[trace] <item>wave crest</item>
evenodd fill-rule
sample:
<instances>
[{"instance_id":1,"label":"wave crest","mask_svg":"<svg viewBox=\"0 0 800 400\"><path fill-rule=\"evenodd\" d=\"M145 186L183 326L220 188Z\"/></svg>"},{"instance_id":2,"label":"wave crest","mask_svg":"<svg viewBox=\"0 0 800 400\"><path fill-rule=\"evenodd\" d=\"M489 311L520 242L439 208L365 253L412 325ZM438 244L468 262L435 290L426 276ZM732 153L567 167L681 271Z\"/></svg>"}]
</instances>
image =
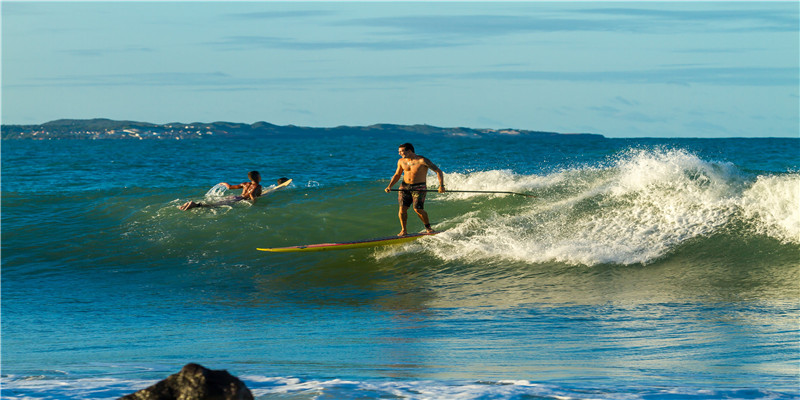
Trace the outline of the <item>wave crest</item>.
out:
<instances>
[{"instance_id":1,"label":"wave crest","mask_svg":"<svg viewBox=\"0 0 800 400\"><path fill-rule=\"evenodd\" d=\"M503 190L530 191L539 194L539 198L528 203L510 205L506 208L472 211L448 222L456 225L429 250L444 259L494 259L498 257L523 262L561 262L574 265L621 264L646 264L662 258L687 241L710 236L743 223L751 228L737 235L764 235L787 243L800 244L800 180L797 174L748 177L730 163L707 161L685 150L629 150L599 167L590 166L561 171L544 176L518 175L508 171L494 171L447 175L453 189L461 185L480 186L481 190Z\"/></svg>"},{"instance_id":2,"label":"wave crest","mask_svg":"<svg viewBox=\"0 0 800 400\"><path fill-rule=\"evenodd\" d=\"M800 244L800 175L796 174L777 176L759 176L756 182L744 192L741 202L744 218L751 221L754 231L760 234L779 239L785 243Z\"/></svg>"}]
</instances>

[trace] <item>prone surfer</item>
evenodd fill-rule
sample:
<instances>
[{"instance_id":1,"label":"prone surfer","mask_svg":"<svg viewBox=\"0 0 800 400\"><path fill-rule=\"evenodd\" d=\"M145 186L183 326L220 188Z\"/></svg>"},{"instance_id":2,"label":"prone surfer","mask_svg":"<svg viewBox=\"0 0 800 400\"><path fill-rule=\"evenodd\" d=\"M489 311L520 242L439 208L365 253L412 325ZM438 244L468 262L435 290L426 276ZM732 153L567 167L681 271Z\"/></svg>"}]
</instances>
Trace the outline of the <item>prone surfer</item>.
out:
<instances>
[{"instance_id":1,"label":"prone surfer","mask_svg":"<svg viewBox=\"0 0 800 400\"><path fill-rule=\"evenodd\" d=\"M436 173L439 182L438 193L445 193L444 174L435 164L428 159L415 153L415 149L411 143L405 143L399 146L398 152L401 157L397 163L397 169L385 191L389 194L392 186L402 178L403 180L399 188L398 196L399 208L399 217L401 225L401 230L398 236L407 236L407 210L411 206L424 224L427 233L433 233L427 213L424 209L424 202L427 191L426 177L429 169Z\"/></svg>"},{"instance_id":2,"label":"prone surfer","mask_svg":"<svg viewBox=\"0 0 800 400\"><path fill-rule=\"evenodd\" d=\"M228 203L237 202L243 200L249 200L254 202L262 193L262 187L260 184L261 177L259 171L250 171L248 174L249 182L244 182L237 185L231 185L225 182L219 183L229 189L242 189L242 194L231 199L218 204L189 201L178 208L181 210L187 210L198 207L213 207ZM279 184L286 180L286 178L282 178L278 180Z\"/></svg>"}]
</instances>

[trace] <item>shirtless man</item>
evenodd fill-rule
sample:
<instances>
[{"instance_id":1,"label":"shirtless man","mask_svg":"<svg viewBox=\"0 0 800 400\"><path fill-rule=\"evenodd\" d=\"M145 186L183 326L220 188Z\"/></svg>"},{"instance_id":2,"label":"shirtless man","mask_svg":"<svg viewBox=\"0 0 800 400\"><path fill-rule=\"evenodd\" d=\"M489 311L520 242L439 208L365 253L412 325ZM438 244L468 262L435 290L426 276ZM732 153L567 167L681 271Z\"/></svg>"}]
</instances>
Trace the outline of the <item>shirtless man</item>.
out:
<instances>
[{"instance_id":1,"label":"shirtless man","mask_svg":"<svg viewBox=\"0 0 800 400\"><path fill-rule=\"evenodd\" d=\"M187 210L198 207L212 207L244 200L250 200L254 202L262 193L262 187L260 184L261 177L258 171L251 171L247 174L251 182L246 182L236 185L230 185L224 182L219 183L229 189L242 189L242 194L220 203L213 204L190 201L179 207L180 210Z\"/></svg>"},{"instance_id":2,"label":"shirtless man","mask_svg":"<svg viewBox=\"0 0 800 400\"><path fill-rule=\"evenodd\" d=\"M438 193L445 193L443 172L427 158L416 154L413 145L408 142L399 146L399 153L401 157L397 164L397 169L385 191L389 194L391 187L403 177L403 181L399 188L398 197L399 207L399 217L401 225L401 230L398 236L407 236L407 210L413 204L416 213L422 221L427 233L433 233L427 212L423 209L427 190L426 178L429 169L436 173L439 182Z\"/></svg>"}]
</instances>

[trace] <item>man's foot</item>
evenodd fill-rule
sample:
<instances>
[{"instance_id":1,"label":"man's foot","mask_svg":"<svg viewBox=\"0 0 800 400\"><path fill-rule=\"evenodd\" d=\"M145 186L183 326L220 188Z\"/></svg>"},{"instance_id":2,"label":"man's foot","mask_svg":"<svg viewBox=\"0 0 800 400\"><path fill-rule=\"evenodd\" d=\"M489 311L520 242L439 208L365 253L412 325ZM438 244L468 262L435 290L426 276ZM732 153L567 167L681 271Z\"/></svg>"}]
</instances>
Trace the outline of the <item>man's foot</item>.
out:
<instances>
[{"instance_id":1,"label":"man's foot","mask_svg":"<svg viewBox=\"0 0 800 400\"><path fill-rule=\"evenodd\" d=\"M431 228L426 228L426 233L430 234L435 233L435 230Z\"/></svg>"},{"instance_id":2,"label":"man's foot","mask_svg":"<svg viewBox=\"0 0 800 400\"><path fill-rule=\"evenodd\" d=\"M399 237L407 236L408 235L407 231L403 230L401 232L396 235Z\"/></svg>"}]
</instances>

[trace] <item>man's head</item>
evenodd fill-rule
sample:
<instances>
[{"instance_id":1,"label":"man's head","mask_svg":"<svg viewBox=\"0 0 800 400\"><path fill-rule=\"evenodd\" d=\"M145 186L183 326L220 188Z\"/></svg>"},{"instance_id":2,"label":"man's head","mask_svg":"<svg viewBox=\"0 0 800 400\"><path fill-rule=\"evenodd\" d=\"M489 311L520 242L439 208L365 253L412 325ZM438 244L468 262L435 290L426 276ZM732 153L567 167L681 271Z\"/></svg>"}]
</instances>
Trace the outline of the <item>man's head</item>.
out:
<instances>
[{"instance_id":1,"label":"man's head","mask_svg":"<svg viewBox=\"0 0 800 400\"><path fill-rule=\"evenodd\" d=\"M279 184L279 185L283 183L288 181L290 179L283 177L282 177L277 180L277 184Z\"/></svg>"},{"instance_id":2,"label":"man's head","mask_svg":"<svg viewBox=\"0 0 800 400\"><path fill-rule=\"evenodd\" d=\"M248 174L248 178L252 181L257 183L260 182L261 178L260 173L257 171L250 171Z\"/></svg>"},{"instance_id":3,"label":"man's head","mask_svg":"<svg viewBox=\"0 0 800 400\"><path fill-rule=\"evenodd\" d=\"M415 154L414 146L410 143L405 143L399 146L399 151L398 151L401 157L405 158L411 156Z\"/></svg>"},{"instance_id":4,"label":"man's head","mask_svg":"<svg viewBox=\"0 0 800 400\"><path fill-rule=\"evenodd\" d=\"M410 143L404 143L399 146L400 149L410 150L411 152L415 152L414 146Z\"/></svg>"}]
</instances>

